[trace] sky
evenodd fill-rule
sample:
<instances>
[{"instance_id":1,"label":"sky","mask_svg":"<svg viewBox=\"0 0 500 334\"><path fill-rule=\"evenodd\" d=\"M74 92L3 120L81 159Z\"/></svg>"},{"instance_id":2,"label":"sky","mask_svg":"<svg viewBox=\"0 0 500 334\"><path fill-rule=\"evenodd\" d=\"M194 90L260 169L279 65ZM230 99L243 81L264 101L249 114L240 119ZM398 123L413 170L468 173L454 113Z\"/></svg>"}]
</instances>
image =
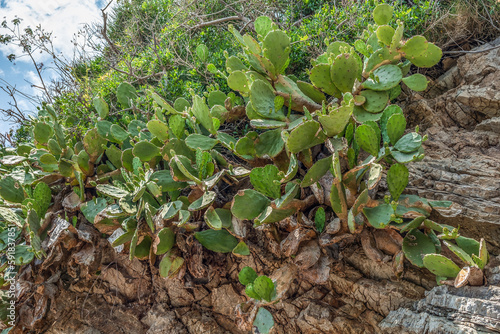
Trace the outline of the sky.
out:
<instances>
[{"instance_id":1,"label":"sky","mask_svg":"<svg viewBox=\"0 0 500 334\"><path fill-rule=\"evenodd\" d=\"M0 0L0 21L6 20L9 24L14 18L22 18L21 28L29 27L34 28L40 24L46 32L52 32L54 49L70 60L73 55L73 45L72 40L77 32L86 24L101 21L101 8L105 7L108 0ZM7 55L12 54L21 55L20 50L12 46L0 44L0 78L6 81L21 91L30 95L41 93L31 85L40 85L40 80L29 57L17 58L13 63L7 59ZM36 54L37 60L43 62L46 69L41 73L45 82L57 77L54 71L50 69L51 58L44 54ZM26 99L19 98L18 104L26 114L34 114L37 108ZM7 109L11 100L6 93L0 90L0 108ZM0 119L0 132L4 133L9 131L14 125ZM0 36L9 32L0 27ZM4 82L0 79L0 86L5 86Z\"/></svg>"}]
</instances>

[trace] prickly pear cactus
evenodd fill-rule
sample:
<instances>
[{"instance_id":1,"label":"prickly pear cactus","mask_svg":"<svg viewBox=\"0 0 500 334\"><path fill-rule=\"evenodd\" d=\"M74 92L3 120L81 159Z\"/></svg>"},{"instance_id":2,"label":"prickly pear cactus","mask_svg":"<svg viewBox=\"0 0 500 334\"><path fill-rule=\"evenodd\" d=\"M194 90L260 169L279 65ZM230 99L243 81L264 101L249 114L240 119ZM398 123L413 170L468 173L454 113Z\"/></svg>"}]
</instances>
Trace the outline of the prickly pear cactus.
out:
<instances>
[{"instance_id":1,"label":"prickly pear cactus","mask_svg":"<svg viewBox=\"0 0 500 334\"><path fill-rule=\"evenodd\" d=\"M342 41L331 41L324 53L313 60L306 80L299 82L289 68L292 45L289 36L267 17L260 17L253 23L258 36L242 35L234 28L229 29L243 50L240 54L227 56L225 70L210 70L226 80L233 92L221 92L216 84L209 86L204 96L193 95L177 99L172 104L153 91L137 90L128 82L117 87L116 98L121 109L141 111L116 121L109 109L115 107L97 96L93 101L92 126L82 135L65 127L52 107L46 105L32 124L32 142L10 151L0 151L0 229L13 221L18 228L26 228L26 236L18 240L29 254L23 264L45 254L41 240L45 234L43 220L52 202L50 184L64 184L72 188L72 197L66 201L66 218L78 220L78 210L104 235L110 236L113 247L159 267L160 276L172 277L184 266L181 245L177 245L177 233L190 234L206 249L242 257L249 255L252 247L246 244L245 220L252 222L257 229L270 229L272 237L280 238L272 223L278 222L292 231L301 224L317 227L308 238L317 238L322 246L329 228L325 217L336 219L335 234L361 233L364 249L371 250L370 231L385 228L392 236L399 231L402 245L393 265L397 278L403 274L405 258L415 266L426 268L438 276L438 284L458 275L462 268L441 254L443 249L454 254L467 265L460 277L471 277L482 271L489 258L485 243L461 236L459 229L428 220L433 207L447 207L452 203L431 201L404 193L410 175L405 164L424 158L422 144L428 138L408 129L403 111L393 103L401 91L401 83L416 91L426 90L428 81L423 75L410 73L411 66L430 67L440 62L441 50L420 35L403 40L404 24L392 22L392 7L381 3L373 12L374 22L352 46ZM269 302L275 299L274 282L247 269L239 275L248 297ZM267 309L259 308L256 327L268 331L273 322ZM196 50L199 61L206 62L209 49L201 44ZM385 176L389 191L386 195L377 193L377 186ZM149 103L147 111L139 110L138 103ZM288 218L294 214L300 224L293 225ZM461 285L479 280L459 279ZM239 121L238 128L228 123ZM375 252L366 252L376 260Z\"/></svg>"}]
</instances>

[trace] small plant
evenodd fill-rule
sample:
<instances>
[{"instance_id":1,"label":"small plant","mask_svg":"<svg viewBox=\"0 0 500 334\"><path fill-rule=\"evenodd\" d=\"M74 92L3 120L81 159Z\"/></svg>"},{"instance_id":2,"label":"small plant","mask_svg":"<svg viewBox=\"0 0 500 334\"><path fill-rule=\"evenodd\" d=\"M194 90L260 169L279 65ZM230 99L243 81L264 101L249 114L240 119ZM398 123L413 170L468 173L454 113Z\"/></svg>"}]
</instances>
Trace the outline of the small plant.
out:
<instances>
[{"instance_id":1,"label":"small plant","mask_svg":"<svg viewBox=\"0 0 500 334\"><path fill-rule=\"evenodd\" d=\"M242 269L239 274L239 281L246 287L245 292L247 296L258 301L264 302L264 304L273 302L276 298L276 289L273 281L268 277L264 275L258 276L254 269L247 266ZM268 333L274 325L274 321L270 312L262 306L257 305L258 310L253 321L253 325L258 328L260 333Z\"/></svg>"}]
</instances>

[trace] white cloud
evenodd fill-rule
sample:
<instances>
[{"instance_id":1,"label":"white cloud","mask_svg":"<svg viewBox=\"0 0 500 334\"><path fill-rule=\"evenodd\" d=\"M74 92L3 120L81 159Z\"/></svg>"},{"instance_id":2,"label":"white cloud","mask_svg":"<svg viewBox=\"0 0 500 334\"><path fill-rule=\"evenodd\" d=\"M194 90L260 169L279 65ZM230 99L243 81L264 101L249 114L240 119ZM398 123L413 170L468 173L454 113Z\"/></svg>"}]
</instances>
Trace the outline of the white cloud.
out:
<instances>
[{"instance_id":1,"label":"white cloud","mask_svg":"<svg viewBox=\"0 0 500 334\"><path fill-rule=\"evenodd\" d=\"M40 24L46 32L52 32L54 48L61 53L67 58L71 59L73 54L73 46L72 40L77 32L87 23L99 21L101 13L98 1L92 0L82 0L78 1L72 0L7 0L4 8L1 8L2 16L9 22L17 17L22 19L21 30L29 26L33 29ZM19 50L15 50L14 46L7 46L1 45L0 50L4 56L11 53L19 54ZM47 61L47 55L37 55L37 61ZM18 58L17 61L25 61L29 62L30 58ZM0 28L0 33L6 33L4 29Z\"/></svg>"},{"instance_id":2,"label":"white cloud","mask_svg":"<svg viewBox=\"0 0 500 334\"><path fill-rule=\"evenodd\" d=\"M1 68L0 70L0 76L4 76L5 74L5 73Z\"/></svg>"}]
</instances>

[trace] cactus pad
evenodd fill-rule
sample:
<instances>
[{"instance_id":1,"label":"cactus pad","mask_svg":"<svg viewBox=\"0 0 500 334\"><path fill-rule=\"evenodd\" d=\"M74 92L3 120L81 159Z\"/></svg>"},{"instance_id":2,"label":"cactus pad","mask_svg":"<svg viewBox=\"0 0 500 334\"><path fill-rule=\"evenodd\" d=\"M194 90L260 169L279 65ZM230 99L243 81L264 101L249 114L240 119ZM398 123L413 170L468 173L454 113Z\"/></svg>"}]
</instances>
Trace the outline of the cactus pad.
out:
<instances>
[{"instance_id":1,"label":"cactus pad","mask_svg":"<svg viewBox=\"0 0 500 334\"><path fill-rule=\"evenodd\" d=\"M434 243L428 236L421 232L417 229L413 229L407 233L403 241L402 249L405 254L406 258L413 264L419 267L423 267L424 265L423 259L425 255L435 253L436 249Z\"/></svg>"},{"instance_id":2,"label":"cactus pad","mask_svg":"<svg viewBox=\"0 0 500 334\"><path fill-rule=\"evenodd\" d=\"M290 47L290 39L287 34L279 30L269 31L265 37L262 43L264 56L273 64L274 68L274 74L276 75L281 73L285 68L285 66L288 62L288 58L291 50Z\"/></svg>"},{"instance_id":3,"label":"cactus pad","mask_svg":"<svg viewBox=\"0 0 500 334\"><path fill-rule=\"evenodd\" d=\"M438 254L426 254L423 259L423 265L430 271L437 276L441 277L454 278L457 276L460 271L460 269L453 261L442 255Z\"/></svg>"},{"instance_id":4,"label":"cactus pad","mask_svg":"<svg viewBox=\"0 0 500 334\"><path fill-rule=\"evenodd\" d=\"M238 244L238 239L233 236L227 231L223 229L217 230L211 229L195 233L195 238L206 248L214 252L227 253L231 252Z\"/></svg>"},{"instance_id":5,"label":"cactus pad","mask_svg":"<svg viewBox=\"0 0 500 334\"><path fill-rule=\"evenodd\" d=\"M353 54L345 53L347 54L341 54L336 57L331 67L331 75L332 81L338 89L342 92L351 92L355 81L361 71L358 61Z\"/></svg>"},{"instance_id":6,"label":"cactus pad","mask_svg":"<svg viewBox=\"0 0 500 334\"><path fill-rule=\"evenodd\" d=\"M371 78L367 80L363 83L363 87L369 89L376 91L383 91L388 90L394 87L399 84L402 79L402 74L401 70L398 66L394 65L385 65L376 69L373 73L373 79Z\"/></svg>"},{"instance_id":7,"label":"cactus pad","mask_svg":"<svg viewBox=\"0 0 500 334\"><path fill-rule=\"evenodd\" d=\"M391 220L391 216L394 215L394 210L390 204L383 203L375 207L367 207L363 208L363 212L371 226L375 228L380 228L378 229L384 228L389 225Z\"/></svg>"},{"instance_id":8,"label":"cactus pad","mask_svg":"<svg viewBox=\"0 0 500 334\"><path fill-rule=\"evenodd\" d=\"M406 120L403 114L399 113L396 113L388 118L385 128L385 132L390 141L393 145L398 142L401 137L404 133L406 126ZM384 128L382 132L384 135Z\"/></svg>"},{"instance_id":9,"label":"cactus pad","mask_svg":"<svg viewBox=\"0 0 500 334\"><path fill-rule=\"evenodd\" d=\"M109 109L108 105L103 98L99 97L97 97L93 99L93 104L100 118L103 119L107 117L109 113Z\"/></svg>"},{"instance_id":10,"label":"cactus pad","mask_svg":"<svg viewBox=\"0 0 500 334\"><path fill-rule=\"evenodd\" d=\"M289 150L293 153L297 153L299 152L317 145L323 143L326 137L321 128L319 123L315 121L311 120L303 123L303 124L295 128L290 134L286 143Z\"/></svg>"},{"instance_id":11,"label":"cactus pad","mask_svg":"<svg viewBox=\"0 0 500 334\"><path fill-rule=\"evenodd\" d=\"M314 86L320 89L327 94L339 98L341 97L341 93L338 89L334 84L331 77L330 72L330 65L326 64L321 64L314 66L311 70L310 75L310 79Z\"/></svg>"},{"instance_id":12,"label":"cactus pad","mask_svg":"<svg viewBox=\"0 0 500 334\"><path fill-rule=\"evenodd\" d=\"M262 118L282 121L286 118L281 110L276 110L274 102L275 94L271 86L267 83L262 80L255 80L251 86L251 99L252 105L256 113L260 115Z\"/></svg>"},{"instance_id":13,"label":"cactus pad","mask_svg":"<svg viewBox=\"0 0 500 334\"><path fill-rule=\"evenodd\" d=\"M397 201L402 193L406 187L408 183L408 178L409 174L408 170L406 166L402 164L395 164L390 167L387 173L387 182L389 190L393 199Z\"/></svg>"},{"instance_id":14,"label":"cactus pad","mask_svg":"<svg viewBox=\"0 0 500 334\"><path fill-rule=\"evenodd\" d=\"M387 4L378 4L373 11L373 18L376 24L380 25L384 25L388 23L392 19L393 13L393 7Z\"/></svg>"},{"instance_id":15,"label":"cactus pad","mask_svg":"<svg viewBox=\"0 0 500 334\"><path fill-rule=\"evenodd\" d=\"M260 215L271 202L267 197L257 191L250 189L246 189L245 191L240 191L234 196L231 208L231 211L234 216L240 219L246 219L251 220L255 218Z\"/></svg>"},{"instance_id":16,"label":"cactus pad","mask_svg":"<svg viewBox=\"0 0 500 334\"><path fill-rule=\"evenodd\" d=\"M385 91L363 90L360 94L366 98L366 102L363 104L363 108L367 111L373 113L378 113L382 111L386 107L388 100L388 93Z\"/></svg>"},{"instance_id":17,"label":"cactus pad","mask_svg":"<svg viewBox=\"0 0 500 334\"><path fill-rule=\"evenodd\" d=\"M421 147L422 141L422 136L417 133L413 132L405 135L397 141L394 147L397 150L404 153L409 153L413 152L417 150ZM388 123L388 128L391 123L389 121ZM391 118L393 117L395 116L391 116Z\"/></svg>"},{"instance_id":18,"label":"cactus pad","mask_svg":"<svg viewBox=\"0 0 500 334\"><path fill-rule=\"evenodd\" d=\"M260 167L252 169L250 176L250 180L255 189L261 193L267 196L275 199L281 197L280 184L280 179L279 172L278 168L274 165L269 164L264 167Z\"/></svg>"},{"instance_id":19,"label":"cactus pad","mask_svg":"<svg viewBox=\"0 0 500 334\"><path fill-rule=\"evenodd\" d=\"M395 29L387 25L382 25L377 28L376 33L378 40L385 44L386 46L390 46L392 42L393 37L395 33Z\"/></svg>"},{"instance_id":20,"label":"cactus pad","mask_svg":"<svg viewBox=\"0 0 500 334\"><path fill-rule=\"evenodd\" d=\"M415 91L425 91L427 88L428 81L426 77L423 75L418 73L402 79L403 82L411 89Z\"/></svg>"},{"instance_id":21,"label":"cactus pad","mask_svg":"<svg viewBox=\"0 0 500 334\"><path fill-rule=\"evenodd\" d=\"M364 124L359 126L356 130L355 137L356 141L361 148L368 153L375 157L379 156L378 155L380 144L377 140L378 138L376 132L370 125Z\"/></svg>"}]
</instances>

